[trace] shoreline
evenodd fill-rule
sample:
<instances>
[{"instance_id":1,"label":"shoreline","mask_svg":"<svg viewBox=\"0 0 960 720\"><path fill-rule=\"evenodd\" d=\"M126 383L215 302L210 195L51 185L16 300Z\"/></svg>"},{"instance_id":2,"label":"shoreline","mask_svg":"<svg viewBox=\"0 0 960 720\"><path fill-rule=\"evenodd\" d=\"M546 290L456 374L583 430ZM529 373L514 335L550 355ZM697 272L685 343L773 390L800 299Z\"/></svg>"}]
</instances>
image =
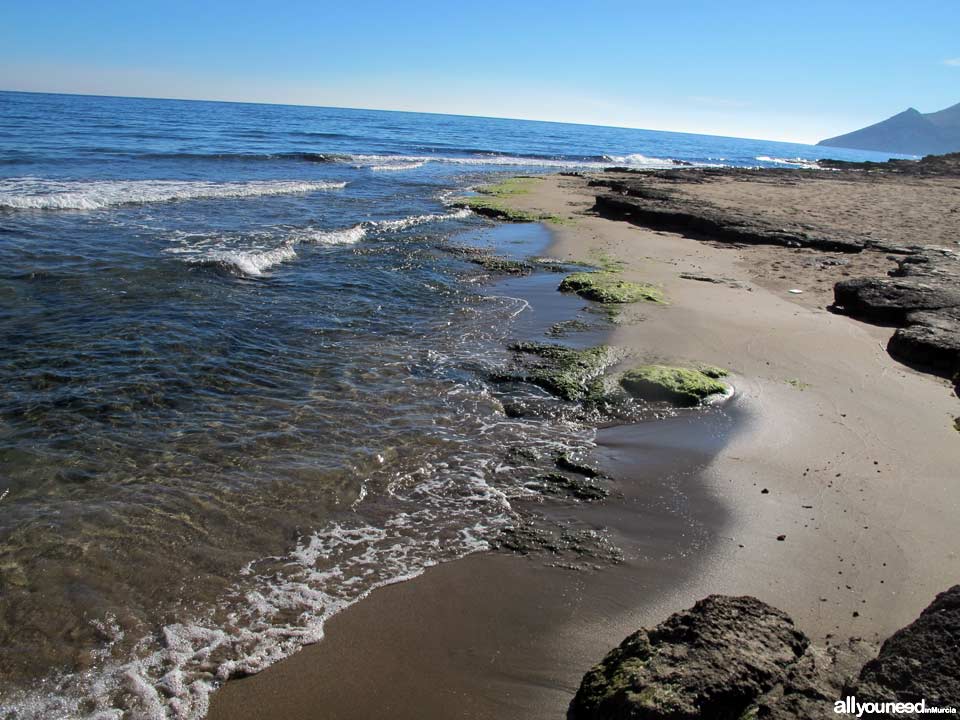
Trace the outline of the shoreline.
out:
<instances>
[{"instance_id":1,"label":"shoreline","mask_svg":"<svg viewBox=\"0 0 960 720\"><path fill-rule=\"evenodd\" d=\"M376 707L396 717L556 717L575 691L580 676L623 636L711 593L752 594L790 613L803 631L817 640L856 635L875 642L911 620L960 570L956 554L928 552L948 532L960 502L960 492L948 482L960 459L954 431L944 419L956 408L944 382L911 371L890 358L882 347L892 331L825 312L811 295L795 298L755 276L754 248L732 249L589 215L592 196L583 179L549 175L528 193L507 200L521 211L576 218L555 227L551 255L586 262L599 252L628 264L623 277L663 287L669 306L632 305L610 342L629 349L637 361L704 362L732 368L738 404L748 416L745 429L698 471L706 494L730 512L729 519L709 529L715 546L666 589L663 568L639 602L628 579L590 614L568 598L581 598L598 584L556 568L559 583L553 586L538 562L489 552L432 568L414 580L382 589L331 619L325 640L251 678L230 682L214 695L209 718L315 717L320 706L328 717L369 717ZM504 673L478 649L486 643L516 654L515 674ZM417 660L424 647L435 661L461 668L453 677L430 675L438 667ZM529 595L504 592L516 582L546 592L539 608ZM698 282L680 276L705 272L730 282ZM510 634L532 634L532 644L510 643ZM792 250L764 247L764 255ZM463 592L472 582L481 592Z\"/></svg>"}]
</instances>

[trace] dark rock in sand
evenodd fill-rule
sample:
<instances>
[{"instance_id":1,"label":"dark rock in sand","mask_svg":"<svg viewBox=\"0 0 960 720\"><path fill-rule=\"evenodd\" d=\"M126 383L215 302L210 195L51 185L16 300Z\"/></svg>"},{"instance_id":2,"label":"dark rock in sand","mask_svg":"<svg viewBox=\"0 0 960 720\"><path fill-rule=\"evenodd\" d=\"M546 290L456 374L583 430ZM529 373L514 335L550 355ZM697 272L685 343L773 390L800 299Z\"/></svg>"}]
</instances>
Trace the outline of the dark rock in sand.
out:
<instances>
[{"instance_id":1,"label":"dark rock in sand","mask_svg":"<svg viewBox=\"0 0 960 720\"><path fill-rule=\"evenodd\" d=\"M891 355L908 364L932 370L951 377L960 370L960 255L940 248L924 248L912 255L901 259L890 277L876 277L842 281L834 286L835 306L848 314L864 319L901 325L887 345Z\"/></svg>"},{"instance_id":2,"label":"dark rock in sand","mask_svg":"<svg viewBox=\"0 0 960 720\"><path fill-rule=\"evenodd\" d=\"M916 621L897 632L884 642L877 657L866 664L848 693L856 696L859 702L905 702L916 703L925 698L928 706L949 706L960 708L960 584L942 593L924 610Z\"/></svg>"},{"instance_id":3,"label":"dark rock in sand","mask_svg":"<svg viewBox=\"0 0 960 720\"><path fill-rule=\"evenodd\" d=\"M714 595L700 601L690 610L676 614L653 629L643 629L628 637L598 665L587 673L570 707L569 720L631 719L644 720L709 718L719 720L738 718L755 701L785 679L788 670L808 648L808 639L795 628L786 614L752 597L734 597Z\"/></svg>"},{"instance_id":4,"label":"dark rock in sand","mask_svg":"<svg viewBox=\"0 0 960 720\"><path fill-rule=\"evenodd\" d=\"M909 313L918 310L936 310L960 306L960 287L951 287L944 284L935 284L909 278L885 277L847 279L835 285L835 304L851 315L881 321L905 323Z\"/></svg>"},{"instance_id":5,"label":"dark rock in sand","mask_svg":"<svg viewBox=\"0 0 960 720\"><path fill-rule=\"evenodd\" d=\"M652 630L643 629L630 636L585 675L568 713L568 720L806 720L834 718L834 702L853 694L858 703L916 703L925 699L928 707L960 707L960 584L940 594L916 621L889 637L875 657L872 646L858 639L826 648L811 646L786 614L751 597L710 596L687 611L675 615Z\"/></svg>"},{"instance_id":6,"label":"dark rock in sand","mask_svg":"<svg viewBox=\"0 0 960 720\"><path fill-rule=\"evenodd\" d=\"M590 185L608 189L596 195L594 210L604 217L624 220L654 229L683 233L691 237L735 243L777 245L792 247L808 247L826 251L847 252L860 252L866 247L873 247L874 243L868 239L829 236L812 231L802 231L773 227L753 216L709 206L662 187L650 187L650 178L661 181L674 179L678 182L696 182L714 177L709 171L696 169L637 174L617 174L597 177L590 181ZM732 174L731 170L724 170L724 175Z\"/></svg>"}]
</instances>

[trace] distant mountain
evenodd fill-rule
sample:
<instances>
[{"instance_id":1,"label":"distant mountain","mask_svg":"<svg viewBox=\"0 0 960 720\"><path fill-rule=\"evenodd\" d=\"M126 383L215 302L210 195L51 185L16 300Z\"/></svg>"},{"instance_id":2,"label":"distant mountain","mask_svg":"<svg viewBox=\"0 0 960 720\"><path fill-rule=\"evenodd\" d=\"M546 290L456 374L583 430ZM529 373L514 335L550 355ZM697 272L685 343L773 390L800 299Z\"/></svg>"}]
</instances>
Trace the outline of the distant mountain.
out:
<instances>
[{"instance_id":1,"label":"distant mountain","mask_svg":"<svg viewBox=\"0 0 960 720\"><path fill-rule=\"evenodd\" d=\"M817 145L824 146L918 155L939 154L960 151L960 103L934 113L923 114L912 107L881 122L853 132L820 141Z\"/></svg>"}]
</instances>

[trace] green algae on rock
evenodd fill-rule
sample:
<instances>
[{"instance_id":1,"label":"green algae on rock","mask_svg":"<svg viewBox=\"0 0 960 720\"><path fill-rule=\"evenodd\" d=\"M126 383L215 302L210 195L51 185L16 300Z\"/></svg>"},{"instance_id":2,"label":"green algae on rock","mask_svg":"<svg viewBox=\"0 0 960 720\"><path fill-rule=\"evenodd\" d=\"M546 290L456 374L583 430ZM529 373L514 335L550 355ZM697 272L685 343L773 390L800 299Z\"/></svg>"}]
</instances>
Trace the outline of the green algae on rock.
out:
<instances>
[{"instance_id":1,"label":"green algae on rock","mask_svg":"<svg viewBox=\"0 0 960 720\"><path fill-rule=\"evenodd\" d=\"M493 255L477 255L468 259L472 263L480 266L489 272L493 273L513 275L527 275L533 272L534 266L527 262L515 260Z\"/></svg>"},{"instance_id":2,"label":"green algae on rock","mask_svg":"<svg viewBox=\"0 0 960 720\"><path fill-rule=\"evenodd\" d=\"M510 349L522 355L535 356L537 360L524 364L515 371L499 371L492 373L491 379L500 382L524 382L538 386L565 400L574 401L600 401L604 396L603 370L612 363L611 350L604 345L580 350L547 343L521 342L512 344Z\"/></svg>"},{"instance_id":3,"label":"green algae on rock","mask_svg":"<svg viewBox=\"0 0 960 720\"><path fill-rule=\"evenodd\" d=\"M480 215L510 222L547 222L555 224L565 224L571 222L569 219L553 214L531 212L512 207L504 200L529 193L533 185L539 182L540 178L525 176L516 176L495 184L487 185L476 188L478 195L458 198L451 204L455 207L467 208Z\"/></svg>"},{"instance_id":4,"label":"green algae on rock","mask_svg":"<svg viewBox=\"0 0 960 720\"><path fill-rule=\"evenodd\" d=\"M476 188L476 192L486 195L501 197L509 197L526 194L530 192L532 186L540 182L542 178L531 176L515 176L506 179L498 183L485 185Z\"/></svg>"},{"instance_id":5,"label":"green algae on rock","mask_svg":"<svg viewBox=\"0 0 960 720\"><path fill-rule=\"evenodd\" d=\"M632 396L640 399L657 401L664 400L680 406L693 406L699 404L709 396L726 393L729 389L727 385L697 369L659 365L646 365L629 370L621 376L620 385Z\"/></svg>"},{"instance_id":6,"label":"green algae on rock","mask_svg":"<svg viewBox=\"0 0 960 720\"><path fill-rule=\"evenodd\" d=\"M623 280L611 271L597 271L595 272L578 272L567 276L560 284L558 289L562 292L573 292L586 299L605 304L624 304L642 301L661 303L665 302L662 292L657 288L646 284Z\"/></svg>"},{"instance_id":7,"label":"green algae on rock","mask_svg":"<svg viewBox=\"0 0 960 720\"><path fill-rule=\"evenodd\" d=\"M700 372L707 376L707 377L717 379L729 376L729 372L727 369L711 365L701 364L696 367Z\"/></svg>"},{"instance_id":8,"label":"green algae on rock","mask_svg":"<svg viewBox=\"0 0 960 720\"><path fill-rule=\"evenodd\" d=\"M558 225L567 224L569 220L557 215L531 212L510 207L498 197L482 196L461 197L452 202L452 207L467 208L480 215L508 222L547 222Z\"/></svg>"}]
</instances>

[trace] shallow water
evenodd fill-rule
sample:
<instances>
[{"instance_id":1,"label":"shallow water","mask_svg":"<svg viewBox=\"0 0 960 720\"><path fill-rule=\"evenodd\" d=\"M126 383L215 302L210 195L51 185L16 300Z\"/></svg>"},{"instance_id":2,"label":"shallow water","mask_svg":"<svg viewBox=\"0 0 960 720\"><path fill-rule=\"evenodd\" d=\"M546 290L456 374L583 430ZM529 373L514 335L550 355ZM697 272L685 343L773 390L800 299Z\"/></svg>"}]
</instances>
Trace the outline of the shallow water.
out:
<instances>
[{"instance_id":1,"label":"shallow water","mask_svg":"<svg viewBox=\"0 0 960 720\"><path fill-rule=\"evenodd\" d=\"M542 275L490 283L475 266L442 249L446 243L485 244L519 256L542 253L550 237L538 225L503 229L445 204L453 194L498 172L537 172L621 164L664 168L674 163L757 165L818 156L815 148L675 134L471 118L310 108L0 93L0 666L0 712L9 717L203 717L211 688L231 674L255 671L321 636L324 619L377 586L415 574L431 564L487 547L487 541L515 519L510 500L524 496L530 470L504 460L511 447L539 448L547 459L562 449L590 447L593 431L561 415L509 418L502 403L530 390L489 386L485 371L507 361L506 341L539 333L581 304L566 298L539 315L524 298L548 295L556 280ZM829 150L833 156L876 160L876 155Z\"/></svg>"}]
</instances>

